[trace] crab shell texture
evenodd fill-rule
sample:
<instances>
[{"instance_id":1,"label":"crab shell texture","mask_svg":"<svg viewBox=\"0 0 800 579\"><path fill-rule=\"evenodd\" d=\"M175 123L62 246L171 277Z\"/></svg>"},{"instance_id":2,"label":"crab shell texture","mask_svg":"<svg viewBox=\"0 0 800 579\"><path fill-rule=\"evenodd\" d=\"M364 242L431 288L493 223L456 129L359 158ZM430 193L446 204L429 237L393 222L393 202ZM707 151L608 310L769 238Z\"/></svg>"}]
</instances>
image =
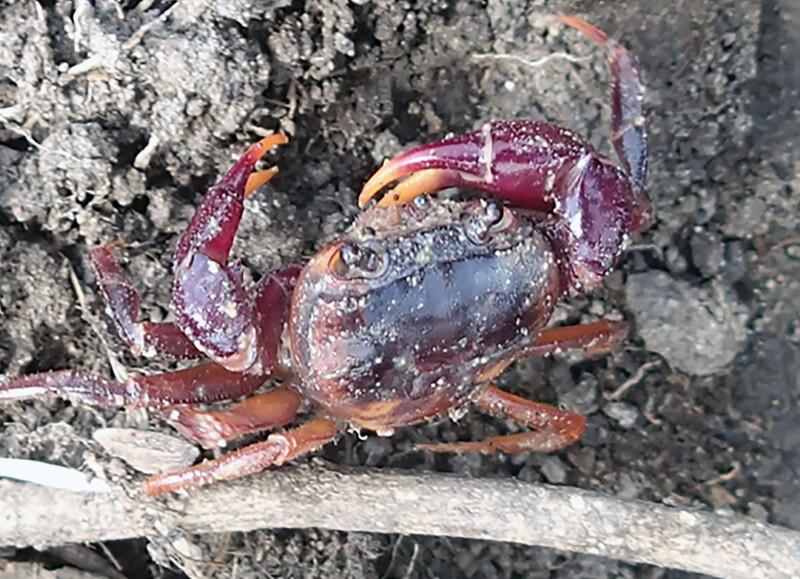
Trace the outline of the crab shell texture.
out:
<instances>
[{"instance_id":1,"label":"crab shell texture","mask_svg":"<svg viewBox=\"0 0 800 579\"><path fill-rule=\"evenodd\" d=\"M326 408L331 414L361 427L380 431L428 420L464 403L511 362L515 354L535 339L541 326L549 319L558 291L558 271L550 245L530 218L488 201L455 202L433 201L423 196L408 206L375 207L362 214L346 234L320 251L302 271L292 297L290 331L293 365L305 396Z\"/></svg>"}]
</instances>

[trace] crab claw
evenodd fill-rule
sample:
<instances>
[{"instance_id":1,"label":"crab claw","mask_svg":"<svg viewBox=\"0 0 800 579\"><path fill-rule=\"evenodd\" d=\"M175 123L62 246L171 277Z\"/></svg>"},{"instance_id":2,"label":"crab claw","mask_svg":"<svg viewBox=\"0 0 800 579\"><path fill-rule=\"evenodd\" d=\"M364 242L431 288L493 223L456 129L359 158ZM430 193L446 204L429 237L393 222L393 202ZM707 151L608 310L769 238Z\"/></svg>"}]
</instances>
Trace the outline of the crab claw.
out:
<instances>
[{"instance_id":1,"label":"crab claw","mask_svg":"<svg viewBox=\"0 0 800 579\"><path fill-rule=\"evenodd\" d=\"M175 263L180 264L188 257L199 251L222 264L226 262L242 215L244 198L269 180L278 171L275 167L262 171L253 172L257 163L271 148L288 143L288 139L285 135L277 133L267 136L251 145L215 186L211 187L204 197L179 240L176 248Z\"/></svg>"},{"instance_id":2,"label":"crab claw","mask_svg":"<svg viewBox=\"0 0 800 579\"><path fill-rule=\"evenodd\" d=\"M479 131L455 136L410 150L385 163L365 184L359 198L359 204L362 208L383 189L401 178L406 178L387 193L378 204L382 206L407 203L418 195L456 186L472 188L494 195L514 205L547 213L567 204L567 191L579 183L578 177L588 170L613 197L629 197L625 203L633 206L632 230L642 230L652 220L644 189L647 172L647 137L643 105L643 91L637 59L620 44L607 36L604 32L575 16L558 15L563 23L580 31L608 53L611 71L612 143L620 160L621 169L614 168L609 160L595 152L590 145L570 131L549 123L521 120L485 123Z\"/></svg>"},{"instance_id":3,"label":"crab claw","mask_svg":"<svg viewBox=\"0 0 800 579\"><path fill-rule=\"evenodd\" d=\"M496 196L518 206L541 211L552 211L554 204L553 191L558 180L589 150L588 145L570 131L548 123L525 120L488 122L478 131L452 137L430 144L420 146L400 155L388 162L366 182L359 197L359 204L362 208L385 187L400 178L407 177L384 196L379 205L383 206L407 203L420 194L434 192L448 187L461 186L477 189Z\"/></svg>"},{"instance_id":4,"label":"crab claw","mask_svg":"<svg viewBox=\"0 0 800 579\"><path fill-rule=\"evenodd\" d=\"M170 306L175 315L177 327L191 342L195 348L231 372L247 372L254 374L268 371L274 361L277 344L264 336L264 331L273 332L272 325L262 330L260 321L263 317L257 303L258 299L247 292L240 263L229 263L229 256L244 210L245 196L264 183L275 173L275 169L253 172L258 161L274 146L287 143L288 139L283 134L272 134L250 146L219 182L208 189L177 243L173 268L174 273ZM269 305L264 312L283 311L284 300L277 309Z\"/></svg>"}]
</instances>

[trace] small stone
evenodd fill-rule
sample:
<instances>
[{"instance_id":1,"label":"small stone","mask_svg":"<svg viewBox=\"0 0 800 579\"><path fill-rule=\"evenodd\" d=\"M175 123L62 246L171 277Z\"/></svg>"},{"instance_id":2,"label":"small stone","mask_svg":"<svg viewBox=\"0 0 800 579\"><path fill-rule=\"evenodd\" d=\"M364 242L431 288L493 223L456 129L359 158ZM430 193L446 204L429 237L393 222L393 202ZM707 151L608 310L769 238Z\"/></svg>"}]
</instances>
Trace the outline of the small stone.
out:
<instances>
[{"instance_id":1,"label":"small stone","mask_svg":"<svg viewBox=\"0 0 800 579\"><path fill-rule=\"evenodd\" d=\"M562 459L556 456L546 455L541 458L541 471L549 483L554 484L562 484L566 482L567 474L566 466Z\"/></svg>"},{"instance_id":2,"label":"small stone","mask_svg":"<svg viewBox=\"0 0 800 579\"><path fill-rule=\"evenodd\" d=\"M769 514L765 507L759 503L749 503L747 509L748 516L759 521L763 522L767 522Z\"/></svg>"},{"instance_id":3,"label":"small stone","mask_svg":"<svg viewBox=\"0 0 800 579\"><path fill-rule=\"evenodd\" d=\"M670 272L677 274L681 274L685 272L688 266L687 261L676 247L670 246L672 247L667 248L665 256L667 266Z\"/></svg>"},{"instance_id":4,"label":"small stone","mask_svg":"<svg viewBox=\"0 0 800 579\"><path fill-rule=\"evenodd\" d=\"M744 243L740 240L736 240L725 244L725 265L723 269L723 275L728 283L732 284L743 279L747 273L747 264Z\"/></svg>"},{"instance_id":5,"label":"small stone","mask_svg":"<svg viewBox=\"0 0 800 579\"><path fill-rule=\"evenodd\" d=\"M748 311L724 285L714 282L705 287L697 288L684 281L676 280L666 273L659 270L646 273L630 275L626 288L626 301L636 317L638 331L649 350L659 353L674 367L689 374L708 375L725 368L746 344Z\"/></svg>"},{"instance_id":6,"label":"small stone","mask_svg":"<svg viewBox=\"0 0 800 579\"><path fill-rule=\"evenodd\" d=\"M516 478L521 481L529 483L536 483L541 481L542 476L539 470L530 465L525 465L519 472Z\"/></svg>"},{"instance_id":7,"label":"small stone","mask_svg":"<svg viewBox=\"0 0 800 579\"><path fill-rule=\"evenodd\" d=\"M710 490L710 500L714 508L717 509L731 505L736 503L736 498L726 489L720 485L713 485Z\"/></svg>"},{"instance_id":8,"label":"small stone","mask_svg":"<svg viewBox=\"0 0 800 579\"><path fill-rule=\"evenodd\" d=\"M622 429L628 429L634 426L638 417L638 409L634 406L626 402L612 402L604 406L603 410L604 414L616 422Z\"/></svg>"},{"instance_id":9,"label":"small stone","mask_svg":"<svg viewBox=\"0 0 800 579\"><path fill-rule=\"evenodd\" d=\"M566 391L563 394L559 393L559 403L564 407L575 412L585 415L591 414L597 411L598 407L597 398L597 388L598 384L597 379L592 375L587 373L582 375L579 383Z\"/></svg>"},{"instance_id":10,"label":"small stone","mask_svg":"<svg viewBox=\"0 0 800 579\"><path fill-rule=\"evenodd\" d=\"M591 475L593 473L596 460L596 452L591 448L587 447L577 448L571 447L567 452L567 458L579 471L582 475L587 476Z\"/></svg>"},{"instance_id":11,"label":"small stone","mask_svg":"<svg viewBox=\"0 0 800 579\"><path fill-rule=\"evenodd\" d=\"M725 246L717 236L704 230L702 230L692 235L690 243L693 262L704 277L709 278L713 277L725 266Z\"/></svg>"},{"instance_id":12,"label":"small stone","mask_svg":"<svg viewBox=\"0 0 800 579\"><path fill-rule=\"evenodd\" d=\"M629 500L638 499L640 492L640 487L632 477L629 474L623 473L619 475L615 491L615 495L620 498Z\"/></svg>"},{"instance_id":13,"label":"small stone","mask_svg":"<svg viewBox=\"0 0 800 579\"><path fill-rule=\"evenodd\" d=\"M206 103L200 98L195 97L188 100L185 106L185 112L188 117L198 117L202 115L206 107Z\"/></svg>"},{"instance_id":14,"label":"small stone","mask_svg":"<svg viewBox=\"0 0 800 579\"><path fill-rule=\"evenodd\" d=\"M758 235L763 235L768 230L769 224L769 220L764 218L767 211L767 205L764 200L758 197L751 196L746 198L741 202L736 205L736 211L732 211L721 225L724 234L731 237L740 238L747 238Z\"/></svg>"},{"instance_id":15,"label":"small stone","mask_svg":"<svg viewBox=\"0 0 800 579\"><path fill-rule=\"evenodd\" d=\"M99 444L111 455L121 459L137 471L147 474L153 474L183 468L192 464L197 458L199 454L198 448L186 440L164 433L124 428L103 428L94 432L93 438Z\"/></svg>"}]
</instances>

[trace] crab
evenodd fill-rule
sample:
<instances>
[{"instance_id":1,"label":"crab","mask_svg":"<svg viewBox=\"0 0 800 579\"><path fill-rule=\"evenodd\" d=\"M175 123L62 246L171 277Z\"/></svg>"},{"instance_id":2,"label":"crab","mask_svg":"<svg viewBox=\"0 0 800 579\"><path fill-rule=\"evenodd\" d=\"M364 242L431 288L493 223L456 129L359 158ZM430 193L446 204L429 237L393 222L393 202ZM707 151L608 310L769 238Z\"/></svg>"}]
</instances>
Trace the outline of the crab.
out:
<instances>
[{"instance_id":1,"label":"crab","mask_svg":"<svg viewBox=\"0 0 800 579\"><path fill-rule=\"evenodd\" d=\"M365 184L358 201L365 209L344 234L324 247L304 265L288 265L265 275L251 287L245 285L242 266L228 257L247 197L275 174L276 168L256 172L256 164L272 148L288 141L276 133L249 147L221 180L208 190L176 246L171 304L174 322L139 321L140 297L115 255L115 243L93 249L89 259L117 332L135 355L200 360L196 365L165 373L131 376L122 382L71 369L16 377L0 385L0 401L60 394L105 407L143 407L156 409L183 434L207 448L221 447L248 433L272 431L265 439L184 469L153 475L142 486L150 496L241 477L296 459L334 440L348 426L388 435L396 429L436 419L469 406L518 422L529 430L482 440L420 445L430 452L552 452L576 442L585 430L583 415L532 401L499 389L493 381L514 361L569 348L584 349L589 356L609 351L628 335L625 323L603 320L567 327L545 327L559 299L596 288L616 264L629 236L645 229L653 219L645 190L647 146L638 65L634 56L600 30L574 16L561 16L562 22L581 31L608 52L612 74L612 142L621 163L617 166L572 132L550 123L526 120L488 122L479 130L415 148L385 163ZM467 201L440 201L425 194L455 186L481 191L486 197ZM245 397L226 409L208 410L204 404ZM308 410L313 416L305 423L278 431ZM383 189L397 183L378 203L370 203Z\"/></svg>"}]
</instances>

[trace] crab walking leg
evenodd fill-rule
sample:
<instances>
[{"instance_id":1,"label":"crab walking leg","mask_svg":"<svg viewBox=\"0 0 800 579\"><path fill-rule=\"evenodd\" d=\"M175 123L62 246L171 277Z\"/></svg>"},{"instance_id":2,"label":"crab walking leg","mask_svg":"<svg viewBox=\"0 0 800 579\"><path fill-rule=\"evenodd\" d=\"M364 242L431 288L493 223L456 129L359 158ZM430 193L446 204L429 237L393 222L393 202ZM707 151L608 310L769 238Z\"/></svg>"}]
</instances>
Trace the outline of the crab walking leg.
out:
<instances>
[{"instance_id":1,"label":"crab walking leg","mask_svg":"<svg viewBox=\"0 0 800 579\"><path fill-rule=\"evenodd\" d=\"M603 354L611 350L621 343L627 337L628 327L626 323L603 320L590 323L551 328L543 330L532 344L524 349L516 358L536 356L542 356L558 350L577 349L584 349L588 356Z\"/></svg>"},{"instance_id":2,"label":"crab walking leg","mask_svg":"<svg viewBox=\"0 0 800 579\"><path fill-rule=\"evenodd\" d=\"M256 163L271 147L288 142L285 136L277 134L265 138L250 147L219 182L208 190L177 244L175 259L171 307L177 318L177 324L199 350L216 362L230 370L257 374L268 370L268 363L260 357L264 351L258 323L259 310L244 286L243 269L238 263L228 264L228 258L244 209L245 196L274 174L275 170L253 173Z\"/></svg>"},{"instance_id":3,"label":"crab walking leg","mask_svg":"<svg viewBox=\"0 0 800 579\"><path fill-rule=\"evenodd\" d=\"M301 403L301 396L290 386L281 386L267 392L250 396L242 402L230 408L217 411L203 411L191 406L175 406L164 411L175 428L188 438L197 442L206 448L224 447L227 441L247 434L276 428L294 421Z\"/></svg>"},{"instance_id":4,"label":"crab walking leg","mask_svg":"<svg viewBox=\"0 0 800 579\"><path fill-rule=\"evenodd\" d=\"M270 373L276 368L281 338L286 323L293 291L302 267L294 264L278 269L262 277L251 292L255 310L259 340L259 353L261 373Z\"/></svg>"},{"instance_id":5,"label":"crab walking leg","mask_svg":"<svg viewBox=\"0 0 800 579\"><path fill-rule=\"evenodd\" d=\"M478 396L475 401L477 406L492 415L511 419L533 430L528 432L492 437L482 441L426 444L417 445L418 449L436 452L478 452L490 454L499 451L510 453L527 451L540 452L552 452L568 446L577 441L585 430L585 417L573 412L561 410L549 405L535 402L503 391L489 384Z\"/></svg>"},{"instance_id":6,"label":"crab walking leg","mask_svg":"<svg viewBox=\"0 0 800 579\"><path fill-rule=\"evenodd\" d=\"M475 400L476 405L493 415L511 418L534 430L530 432L489 438L484 441L417 445L420 449L438 452L479 452L490 453L500 450L506 452L533 451L548 452L569 446L580 438L585 427L585 417L573 412L561 410L549 405L535 402L504 392L489 384ZM545 355L557 350L583 348L589 356L607 352L622 342L627 335L628 329L626 323L601 320L585 324L552 328L542 331L532 344L521 351L514 359Z\"/></svg>"},{"instance_id":7,"label":"crab walking leg","mask_svg":"<svg viewBox=\"0 0 800 579\"><path fill-rule=\"evenodd\" d=\"M76 398L88 403L109 408L123 407L162 407L175 404L204 403L230 399L252 393L267 380L265 376L232 372L212 362L204 362L186 369L158 374L130 376L124 383L72 370L57 371L21 376L0 384L0 401L29 399L48 395Z\"/></svg>"},{"instance_id":8,"label":"crab walking leg","mask_svg":"<svg viewBox=\"0 0 800 579\"><path fill-rule=\"evenodd\" d=\"M638 59L616 41L610 38L601 30L577 17L562 14L558 17L563 23L576 29L607 51L613 80L611 93L612 101L612 143L626 172L639 190L644 190L647 172L647 138L643 105L644 89L640 79Z\"/></svg>"},{"instance_id":9,"label":"crab walking leg","mask_svg":"<svg viewBox=\"0 0 800 579\"><path fill-rule=\"evenodd\" d=\"M92 250L88 257L118 334L129 347L134 355L148 357L163 356L175 359L200 358L204 356L174 323L139 322L140 308L140 297L133 285L132 281L114 255L113 249L117 243L110 243Z\"/></svg>"},{"instance_id":10,"label":"crab walking leg","mask_svg":"<svg viewBox=\"0 0 800 579\"><path fill-rule=\"evenodd\" d=\"M335 421L324 418L317 418L307 423L282 433L271 434L265 441L256 443L225 455L218 459L204 462L189 468L150 477L143 484L143 489L147 494L155 496L186 488L202 486L219 481L236 479L260 472L271 466L278 466L317 449L329 442L337 435L339 429Z\"/></svg>"},{"instance_id":11,"label":"crab walking leg","mask_svg":"<svg viewBox=\"0 0 800 579\"><path fill-rule=\"evenodd\" d=\"M275 271L263 277L251 292L251 299L255 306L255 323L261 337L258 352L262 361L260 372L243 373L232 371L214 362L209 361L181 370L151 375L138 375L121 382L72 370L49 372L18 377L0 384L0 400L27 399L45 395L72 396L92 404L108 407L161 407L178 404L200 403L231 399L251 393L264 383L277 365L277 354L293 288L300 270L299 266L291 265Z\"/></svg>"}]
</instances>

